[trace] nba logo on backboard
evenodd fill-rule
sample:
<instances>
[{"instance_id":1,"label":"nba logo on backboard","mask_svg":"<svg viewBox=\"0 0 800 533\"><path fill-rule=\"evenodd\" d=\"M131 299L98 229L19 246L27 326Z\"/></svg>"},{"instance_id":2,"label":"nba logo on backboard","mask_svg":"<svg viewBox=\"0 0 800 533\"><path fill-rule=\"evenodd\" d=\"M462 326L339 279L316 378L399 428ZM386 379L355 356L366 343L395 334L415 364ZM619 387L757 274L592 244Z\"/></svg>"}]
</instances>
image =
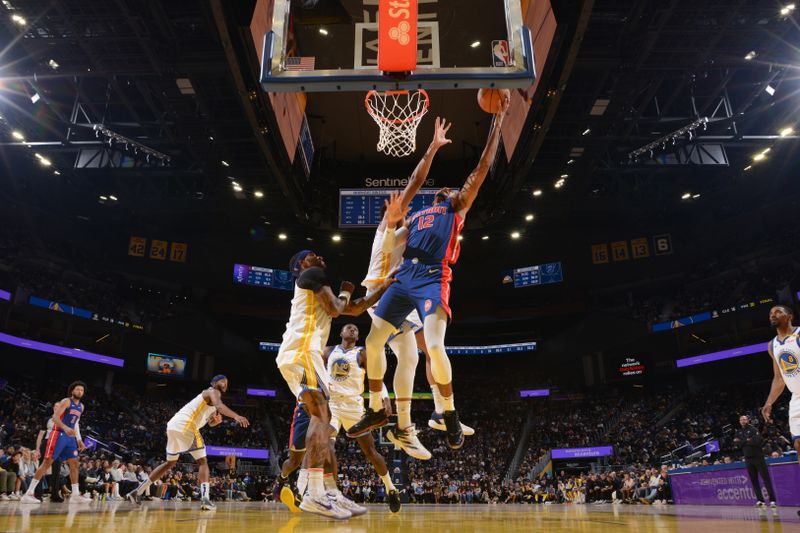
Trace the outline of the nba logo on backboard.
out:
<instances>
[{"instance_id":1,"label":"nba logo on backboard","mask_svg":"<svg viewBox=\"0 0 800 533\"><path fill-rule=\"evenodd\" d=\"M510 60L508 40L496 40L492 42L492 46L493 66L498 67L508 67Z\"/></svg>"}]
</instances>

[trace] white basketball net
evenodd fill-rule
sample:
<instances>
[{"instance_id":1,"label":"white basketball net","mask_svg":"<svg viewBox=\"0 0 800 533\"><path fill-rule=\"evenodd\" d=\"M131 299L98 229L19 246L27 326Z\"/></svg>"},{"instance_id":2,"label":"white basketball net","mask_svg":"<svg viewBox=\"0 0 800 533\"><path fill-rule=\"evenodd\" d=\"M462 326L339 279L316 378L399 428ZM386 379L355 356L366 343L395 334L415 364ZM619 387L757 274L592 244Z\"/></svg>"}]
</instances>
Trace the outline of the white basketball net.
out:
<instances>
[{"instance_id":1,"label":"white basketball net","mask_svg":"<svg viewBox=\"0 0 800 533\"><path fill-rule=\"evenodd\" d=\"M416 130L422 118L428 111L429 100L427 92L423 90L414 90L410 91L388 91L384 92L372 91L368 92L365 100L365 104L370 115L379 127L379 140L377 146L377 150L391 156L400 157L412 154L416 147Z\"/></svg>"}]
</instances>

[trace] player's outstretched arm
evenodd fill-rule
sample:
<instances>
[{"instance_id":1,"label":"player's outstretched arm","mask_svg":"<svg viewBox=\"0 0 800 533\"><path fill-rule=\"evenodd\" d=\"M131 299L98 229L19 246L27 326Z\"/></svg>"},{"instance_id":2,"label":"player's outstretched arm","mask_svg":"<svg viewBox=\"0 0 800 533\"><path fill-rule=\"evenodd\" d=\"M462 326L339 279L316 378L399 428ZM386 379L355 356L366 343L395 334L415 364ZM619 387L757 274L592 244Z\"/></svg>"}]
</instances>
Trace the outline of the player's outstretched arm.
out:
<instances>
[{"instance_id":1,"label":"player's outstretched arm","mask_svg":"<svg viewBox=\"0 0 800 533\"><path fill-rule=\"evenodd\" d=\"M387 254L391 254L395 246L395 229L400 221L404 219L410 210L410 207L404 207L400 194L395 191L391 191L389 199L385 201L386 210L382 224L386 226L380 230L385 232L381 252Z\"/></svg>"},{"instance_id":2,"label":"player's outstretched arm","mask_svg":"<svg viewBox=\"0 0 800 533\"><path fill-rule=\"evenodd\" d=\"M364 297L348 302L342 314L350 316L359 316L365 312L368 309L377 303L380 298L391 285L396 282L395 273L393 272L383 281L377 292L368 297Z\"/></svg>"},{"instance_id":3,"label":"player's outstretched arm","mask_svg":"<svg viewBox=\"0 0 800 533\"><path fill-rule=\"evenodd\" d=\"M239 415L225 405L222 401L220 392L215 389L211 389L204 392L203 397L208 403L216 408L219 414L230 418L237 422L242 427L248 427L249 423L248 419Z\"/></svg>"},{"instance_id":4,"label":"player's outstretched arm","mask_svg":"<svg viewBox=\"0 0 800 533\"><path fill-rule=\"evenodd\" d=\"M453 208L457 211L461 212L462 216L470 209L487 175L496 154L501 133L502 122L510 104L510 98L506 92L503 99L500 110L495 117L489 137L478 164L469 176L461 190L457 193L453 203Z\"/></svg>"},{"instance_id":5,"label":"player's outstretched arm","mask_svg":"<svg viewBox=\"0 0 800 533\"><path fill-rule=\"evenodd\" d=\"M54 405L54 411L53 418L55 426L53 426L73 438L76 434L74 429L67 426L62 420L63 413L69 408L70 400L66 398Z\"/></svg>"},{"instance_id":6,"label":"player's outstretched arm","mask_svg":"<svg viewBox=\"0 0 800 533\"><path fill-rule=\"evenodd\" d=\"M440 148L452 142L453 141L447 138L447 134L452 124L447 122L444 118L437 117L435 121L435 129L433 138L425 153L410 177L408 183L401 196L403 209L409 207L412 200L426 180L435 155Z\"/></svg>"},{"instance_id":7,"label":"player's outstretched arm","mask_svg":"<svg viewBox=\"0 0 800 533\"><path fill-rule=\"evenodd\" d=\"M768 346L768 351L773 364L773 379L768 397L761 411L764 420L768 423L772 422L771 414L772 406L777 400L783 392L785 388L785 383L781 374L781 372L773 356L771 342Z\"/></svg>"}]
</instances>

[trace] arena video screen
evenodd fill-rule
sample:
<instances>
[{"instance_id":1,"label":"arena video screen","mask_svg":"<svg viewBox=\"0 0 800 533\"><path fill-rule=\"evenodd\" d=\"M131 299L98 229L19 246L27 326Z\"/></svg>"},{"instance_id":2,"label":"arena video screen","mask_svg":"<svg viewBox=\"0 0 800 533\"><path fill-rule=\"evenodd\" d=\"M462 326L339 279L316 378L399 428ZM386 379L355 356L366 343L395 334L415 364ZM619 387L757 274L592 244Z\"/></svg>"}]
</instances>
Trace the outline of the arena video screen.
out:
<instances>
[{"instance_id":1,"label":"arena video screen","mask_svg":"<svg viewBox=\"0 0 800 533\"><path fill-rule=\"evenodd\" d=\"M551 449L551 459L585 459L601 457L605 457L613 455L613 446L597 446L595 447L574 448L558 449Z\"/></svg>"},{"instance_id":2,"label":"arena video screen","mask_svg":"<svg viewBox=\"0 0 800 533\"><path fill-rule=\"evenodd\" d=\"M233 275L233 284L272 288L284 290L293 290L294 286L294 279L292 275L289 271L264 267L241 264L234 264Z\"/></svg>"},{"instance_id":3,"label":"arena video screen","mask_svg":"<svg viewBox=\"0 0 800 533\"><path fill-rule=\"evenodd\" d=\"M179 378L184 378L187 363L186 358L159 354L149 353L147 360L147 372L154 375Z\"/></svg>"}]
</instances>

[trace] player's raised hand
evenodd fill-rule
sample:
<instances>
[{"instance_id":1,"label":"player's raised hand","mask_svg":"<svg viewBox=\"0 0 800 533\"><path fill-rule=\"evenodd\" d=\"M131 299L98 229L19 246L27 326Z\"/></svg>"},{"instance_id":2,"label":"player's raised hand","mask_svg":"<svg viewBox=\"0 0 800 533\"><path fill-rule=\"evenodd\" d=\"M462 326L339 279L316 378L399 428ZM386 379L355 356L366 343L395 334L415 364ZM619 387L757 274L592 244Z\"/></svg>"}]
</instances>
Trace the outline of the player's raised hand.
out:
<instances>
[{"instance_id":1,"label":"player's raised hand","mask_svg":"<svg viewBox=\"0 0 800 533\"><path fill-rule=\"evenodd\" d=\"M435 123L435 130L432 144L437 149L453 141L447 138L447 134L453 123L447 123L446 119L437 117Z\"/></svg>"},{"instance_id":2,"label":"player's raised hand","mask_svg":"<svg viewBox=\"0 0 800 533\"><path fill-rule=\"evenodd\" d=\"M499 112L497 114L497 118L501 120L507 112L510 106L511 98L511 94L509 90L505 90L501 92L502 96L500 108Z\"/></svg>"},{"instance_id":3,"label":"player's raised hand","mask_svg":"<svg viewBox=\"0 0 800 533\"><path fill-rule=\"evenodd\" d=\"M342 292L346 292L352 295L352 294L355 290L355 286L352 282L346 281L342 281L340 285L340 295Z\"/></svg>"},{"instance_id":4,"label":"player's raised hand","mask_svg":"<svg viewBox=\"0 0 800 533\"><path fill-rule=\"evenodd\" d=\"M245 428L249 427L249 422L247 418L239 415L234 418L235 422L239 424L240 426Z\"/></svg>"},{"instance_id":5,"label":"player's raised hand","mask_svg":"<svg viewBox=\"0 0 800 533\"><path fill-rule=\"evenodd\" d=\"M400 220L403 220L410 210L410 206L404 209L402 205L402 199L400 193L396 191L392 191L388 200L385 200L387 224L390 228L394 228Z\"/></svg>"}]
</instances>

